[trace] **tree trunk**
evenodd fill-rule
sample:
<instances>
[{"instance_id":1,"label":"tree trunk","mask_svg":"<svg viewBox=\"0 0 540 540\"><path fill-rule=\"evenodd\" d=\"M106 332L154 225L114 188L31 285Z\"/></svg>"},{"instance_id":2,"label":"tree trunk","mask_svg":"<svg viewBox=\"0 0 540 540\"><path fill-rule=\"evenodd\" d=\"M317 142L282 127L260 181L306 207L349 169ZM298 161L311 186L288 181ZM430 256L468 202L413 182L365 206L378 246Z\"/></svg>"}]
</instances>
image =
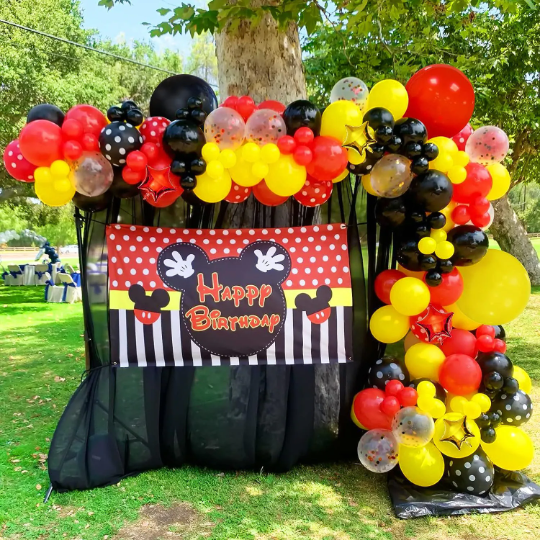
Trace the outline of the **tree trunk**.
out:
<instances>
[{"instance_id":1,"label":"tree trunk","mask_svg":"<svg viewBox=\"0 0 540 540\"><path fill-rule=\"evenodd\" d=\"M511 206L507 196L505 196L493 203L495 214L494 221L490 228L491 233L502 249L515 257L523 264L529 275L532 285L540 285L540 262L537 254L521 222Z\"/></svg>"}]
</instances>

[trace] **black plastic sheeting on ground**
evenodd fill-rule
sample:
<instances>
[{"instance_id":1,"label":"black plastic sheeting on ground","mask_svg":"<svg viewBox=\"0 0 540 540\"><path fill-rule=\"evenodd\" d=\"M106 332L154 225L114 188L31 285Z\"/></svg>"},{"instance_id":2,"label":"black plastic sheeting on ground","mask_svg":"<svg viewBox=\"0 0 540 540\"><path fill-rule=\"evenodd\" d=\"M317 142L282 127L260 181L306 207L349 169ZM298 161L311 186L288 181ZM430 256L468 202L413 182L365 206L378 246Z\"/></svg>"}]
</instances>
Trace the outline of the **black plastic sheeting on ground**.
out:
<instances>
[{"instance_id":1,"label":"black plastic sheeting on ground","mask_svg":"<svg viewBox=\"0 0 540 540\"><path fill-rule=\"evenodd\" d=\"M540 499L540 487L523 474L518 472L497 471L494 484L488 495L484 496L478 496L452 491L444 480L432 488L422 488L415 485L406 480L401 473L391 473L388 477L388 489L396 516L401 519L409 519L430 516L434 517L460 515L474 513L496 513L508 511Z\"/></svg>"}]
</instances>

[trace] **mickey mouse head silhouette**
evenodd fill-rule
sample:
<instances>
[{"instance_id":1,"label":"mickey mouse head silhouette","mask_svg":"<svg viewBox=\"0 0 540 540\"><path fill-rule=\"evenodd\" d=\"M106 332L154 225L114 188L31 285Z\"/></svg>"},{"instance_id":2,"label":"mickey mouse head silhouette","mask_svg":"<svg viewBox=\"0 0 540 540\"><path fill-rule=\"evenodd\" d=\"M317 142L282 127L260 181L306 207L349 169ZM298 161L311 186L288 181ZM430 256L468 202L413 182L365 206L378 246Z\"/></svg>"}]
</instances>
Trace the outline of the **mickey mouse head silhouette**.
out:
<instances>
[{"instance_id":1,"label":"mickey mouse head silhouette","mask_svg":"<svg viewBox=\"0 0 540 540\"><path fill-rule=\"evenodd\" d=\"M311 298L307 293L302 293L297 296L295 300L295 304L298 309L306 312L308 318L312 324L321 324L328 320L331 314L331 309L329 302L333 295L331 288L326 285L322 285L317 289L315 298Z\"/></svg>"},{"instance_id":2,"label":"mickey mouse head silhouette","mask_svg":"<svg viewBox=\"0 0 540 540\"><path fill-rule=\"evenodd\" d=\"M161 309L169 303L169 293L163 289L158 289L153 291L152 295L148 296L146 295L145 290L141 285L135 284L129 288L129 298L134 304L134 312L135 316L141 323L149 325L155 323L159 318L161 314Z\"/></svg>"}]
</instances>

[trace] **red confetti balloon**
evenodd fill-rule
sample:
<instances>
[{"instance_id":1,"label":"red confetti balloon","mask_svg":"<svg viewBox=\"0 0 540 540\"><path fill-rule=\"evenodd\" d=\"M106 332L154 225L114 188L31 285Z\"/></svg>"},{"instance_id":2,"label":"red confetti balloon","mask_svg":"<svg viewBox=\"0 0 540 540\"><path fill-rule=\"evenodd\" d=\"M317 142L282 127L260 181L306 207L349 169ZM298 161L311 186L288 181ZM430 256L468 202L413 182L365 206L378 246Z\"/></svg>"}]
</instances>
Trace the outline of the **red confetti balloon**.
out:
<instances>
[{"instance_id":1,"label":"red confetti balloon","mask_svg":"<svg viewBox=\"0 0 540 540\"><path fill-rule=\"evenodd\" d=\"M344 171L347 166L348 160L348 156L346 151L338 140L331 137L319 136L314 139L312 146L313 158L306 168L309 175L319 180L323 180L330 181L337 177Z\"/></svg>"},{"instance_id":2,"label":"red confetti balloon","mask_svg":"<svg viewBox=\"0 0 540 540\"><path fill-rule=\"evenodd\" d=\"M380 300L386 304L390 304L390 291L394 284L399 280L406 277L404 273L397 270L385 270L378 275L375 280L374 284L375 292L377 296Z\"/></svg>"},{"instance_id":3,"label":"red confetti balloon","mask_svg":"<svg viewBox=\"0 0 540 540\"><path fill-rule=\"evenodd\" d=\"M17 180L28 183L34 182L34 172L37 167L28 161L22 154L19 145L19 140L17 139L8 144L4 152L3 157L4 165L8 173Z\"/></svg>"},{"instance_id":4,"label":"red confetti balloon","mask_svg":"<svg viewBox=\"0 0 540 540\"><path fill-rule=\"evenodd\" d=\"M61 128L58 125L46 120L37 120L25 126L21 131L19 138L19 145L22 155L32 164L38 166L50 166L54 161L62 159L62 152L63 140Z\"/></svg>"},{"instance_id":5,"label":"red confetti balloon","mask_svg":"<svg viewBox=\"0 0 540 540\"><path fill-rule=\"evenodd\" d=\"M308 176L304 185L300 191L294 195L294 198L301 204L308 207L315 207L325 203L330 196L333 190L333 183L330 181L321 181L313 178L308 175Z\"/></svg>"},{"instance_id":6,"label":"red confetti balloon","mask_svg":"<svg viewBox=\"0 0 540 540\"><path fill-rule=\"evenodd\" d=\"M225 201L231 203L241 203L247 200L252 191L252 187L246 187L240 186L233 181L229 194L225 197Z\"/></svg>"},{"instance_id":7,"label":"red confetti balloon","mask_svg":"<svg viewBox=\"0 0 540 540\"><path fill-rule=\"evenodd\" d=\"M277 206L283 204L289 197L283 197L275 194L269 189L264 180L252 187L253 194L258 201L263 204L267 206Z\"/></svg>"},{"instance_id":8,"label":"red confetti balloon","mask_svg":"<svg viewBox=\"0 0 540 540\"><path fill-rule=\"evenodd\" d=\"M486 197L492 187L492 177L486 167L478 163L471 162L466 166L467 176L463 183L453 185L453 194L452 199L457 202L462 203L471 203L477 197Z\"/></svg>"},{"instance_id":9,"label":"red confetti balloon","mask_svg":"<svg viewBox=\"0 0 540 540\"><path fill-rule=\"evenodd\" d=\"M139 130L144 142L157 143L161 144L162 142L163 135L166 129L171 122L167 118L156 116L158 117L149 117L145 119Z\"/></svg>"},{"instance_id":10,"label":"red confetti balloon","mask_svg":"<svg viewBox=\"0 0 540 540\"><path fill-rule=\"evenodd\" d=\"M460 297L463 291L464 285L462 277L458 269L454 268L451 273L442 274L442 281L438 286L434 287L428 286L430 293L431 303L444 306L450 305L456 302ZM426 276L422 279L426 282Z\"/></svg>"},{"instance_id":11,"label":"red confetti balloon","mask_svg":"<svg viewBox=\"0 0 540 540\"><path fill-rule=\"evenodd\" d=\"M83 130L85 134L89 133L98 138L102 130L107 124L107 120L104 114L98 109L90 105L85 105L84 104L75 106L66 113L64 122L68 120L76 120L80 122L83 127Z\"/></svg>"},{"instance_id":12,"label":"red confetti balloon","mask_svg":"<svg viewBox=\"0 0 540 540\"><path fill-rule=\"evenodd\" d=\"M359 422L369 430L378 428L383 429L391 429L391 418L382 412L380 407L383 401L386 397L385 393L381 390L373 388L368 388L355 395L353 402L353 412Z\"/></svg>"},{"instance_id":13,"label":"red confetti balloon","mask_svg":"<svg viewBox=\"0 0 540 540\"><path fill-rule=\"evenodd\" d=\"M446 357L456 354L463 354L474 358L476 355L476 337L470 332L466 330L456 328L452 328L451 337L446 339L440 347Z\"/></svg>"},{"instance_id":14,"label":"red confetti balloon","mask_svg":"<svg viewBox=\"0 0 540 540\"><path fill-rule=\"evenodd\" d=\"M474 130L473 129L470 124L467 124L461 131L452 137L452 139L456 144L460 151L465 151L466 143L468 139L472 134Z\"/></svg>"},{"instance_id":15,"label":"red confetti balloon","mask_svg":"<svg viewBox=\"0 0 540 540\"><path fill-rule=\"evenodd\" d=\"M453 137L461 131L468 123L473 113L475 100L473 87L468 78L457 68L442 64L436 64L425 67L413 75L406 85L409 101L408 107L404 116L419 119L426 127L430 138L438 136Z\"/></svg>"},{"instance_id":16,"label":"red confetti balloon","mask_svg":"<svg viewBox=\"0 0 540 540\"><path fill-rule=\"evenodd\" d=\"M482 381L482 371L478 363L470 356L463 354L454 354L447 357L441 366L439 373L439 382L447 391L453 394L463 396L477 391Z\"/></svg>"},{"instance_id":17,"label":"red confetti balloon","mask_svg":"<svg viewBox=\"0 0 540 540\"><path fill-rule=\"evenodd\" d=\"M281 102L274 100L266 100L259 104L257 108L260 110L261 109L269 109L281 114L285 111L286 107Z\"/></svg>"}]
</instances>

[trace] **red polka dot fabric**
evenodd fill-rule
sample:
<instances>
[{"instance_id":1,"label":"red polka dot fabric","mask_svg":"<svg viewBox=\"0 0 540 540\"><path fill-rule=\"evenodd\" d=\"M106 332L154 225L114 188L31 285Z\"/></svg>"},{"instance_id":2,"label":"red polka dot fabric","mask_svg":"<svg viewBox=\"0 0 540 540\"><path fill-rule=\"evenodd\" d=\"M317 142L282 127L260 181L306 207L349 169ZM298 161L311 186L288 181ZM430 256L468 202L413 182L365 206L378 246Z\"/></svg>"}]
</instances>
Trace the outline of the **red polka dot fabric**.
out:
<instances>
[{"instance_id":1,"label":"red polka dot fabric","mask_svg":"<svg viewBox=\"0 0 540 540\"><path fill-rule=\"evenodd\" d=\"M107 228L110 290L127 291L131 285L138 283L147 291L159 288L169 289L163 283L157 274L157 259L161 251L170 244L186 242L194 244L203 249L211 260L226 257L237 257L246 246L259 240L272 241L280 244L289 252L292 264L290 273L282 286L284 290L313 289L325 284L332 288L351 288L346 224L329 224L301 227L293 227L258 229L190 229L151 227L123 225L112 225Z\"/></svg>"}]
</instances>

